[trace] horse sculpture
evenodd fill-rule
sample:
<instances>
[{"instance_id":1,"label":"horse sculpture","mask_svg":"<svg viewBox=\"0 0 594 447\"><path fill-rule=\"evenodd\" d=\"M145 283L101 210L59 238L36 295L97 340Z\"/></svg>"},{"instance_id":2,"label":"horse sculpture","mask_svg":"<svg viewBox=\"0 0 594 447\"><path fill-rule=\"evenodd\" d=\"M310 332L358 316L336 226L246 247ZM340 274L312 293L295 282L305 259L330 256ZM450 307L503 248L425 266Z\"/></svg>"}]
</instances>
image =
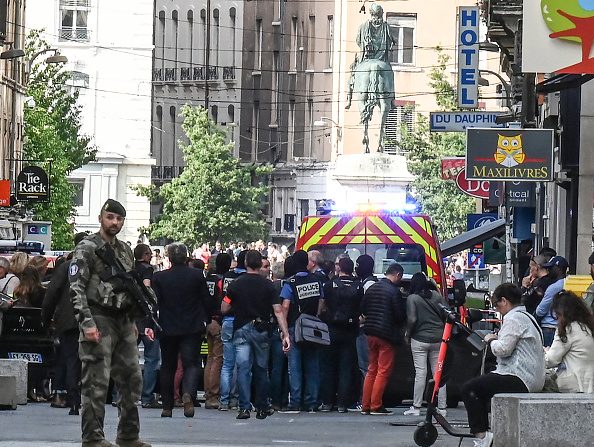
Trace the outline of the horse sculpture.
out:
<instances>
[{"instance_id":1,"label":"horse sculpture","mask_svg":"<svg viewBox=\"0 0 594 447\"><path fill-rule=\"evenodd\" d=\"M361 51L356 56L351 68L351 73L346 109L350 108L353 95L356 95L359 103L360 123L364 125L363 137L362 141L365 147L365 153L369 153L369 123L373 116L373 112L376 106L380 108L381 120L379 135L378 152L383 152L386 120L394 98L394 74L389 61L389 53L394 43L388 24L383 20L383 10L379 4L373 4L370 9L371 19L360 26L357 37L357 43Z\"/></svg>"}]
</instances>

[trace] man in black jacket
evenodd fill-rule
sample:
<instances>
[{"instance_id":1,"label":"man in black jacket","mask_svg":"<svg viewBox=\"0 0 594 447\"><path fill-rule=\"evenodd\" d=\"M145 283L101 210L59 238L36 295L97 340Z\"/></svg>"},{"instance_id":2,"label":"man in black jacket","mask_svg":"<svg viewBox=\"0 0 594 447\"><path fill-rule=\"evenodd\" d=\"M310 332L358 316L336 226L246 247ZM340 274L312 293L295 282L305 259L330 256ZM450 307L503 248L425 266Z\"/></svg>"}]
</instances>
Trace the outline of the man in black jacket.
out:
<instances>
[{"instance_id":1,"label":"man in black jacket","mask_svg":"<svg viewBox=\"0 0 594 447\"><path fill-rule=\"evenodd\" d=\"M402 298L400 291L397 285L403 277L403 269L401 265L394 263L388 267L384 278L369 287L363 298L362 311L365 319L364 331L368 338L369 362L368 370L365 380L363 392L362 413L376 415L389 415L393 413L385 409L382 398L392 370L395 350L395 346L403 343L402 329L406 321L406 300Z\"/></svg>"},{"instance_id":2,"label":"man in black jacket","mask_svg":"<svg viewBox=\"0 0 594 447\"><path fill-rule=\"evenodd\" d=\"M159 323L162 329L159 339L161 347L162 363L160 374L163 406L162 417L171 417L173 406L174 377L179 353L184 369L184 375L182 384L184 413L186 417L194 417L194 402L198 385L198 376L200 365L200 350L208 316L212 315L212 309L206 309L209 298L208 289L204 275L198 270L187 266L186 262L188 254L186 245L179 243L173 243L168 246L167 252L172 265L170 269L154 273L152 287L159 302Z\"/></svg>"},{"instance_id":3,"label":"man in black jacket","mask_svg":"<svg viewBox=\"0 0 594 447\"><path fill-rule=\"evenodd\" d=\"M53 321L53 328L58 338L58 344L56 350L56 363L55 374L56 382L55 390L67 389L67 397L66 402L57 390L51 407L63 408L69 405L71 409L69 415L78 415L80 406L80 383L81 367L78 352L79 327L74 315L74 310L70 296L70 287L68 275L72 253L56 268L42 304L42 319L45 327L50 327ZM74 238L75 246L88 235L87 233L77 233Z\"/></svg>"},{"instance_id":4,"label":"man in black jacket","mask_svg":"<svg viewBox=\"0 0 594 447\"><path fill-rule=\"evenodd\" d=\"M331 344L322 351L321 364L321 379L320 396L323 403L320 411L331 411L335 402L340 413L346 413L348 408L354 401L351 387L353 382L353 373L356 362L356 339L358 332L361 301L363 297L363 288L361 282L353 276L354 262L348 257L343 257L338 260L340 274L324 286L324 306L321 317L329 326Z\"/></svg>"}]
</instances>

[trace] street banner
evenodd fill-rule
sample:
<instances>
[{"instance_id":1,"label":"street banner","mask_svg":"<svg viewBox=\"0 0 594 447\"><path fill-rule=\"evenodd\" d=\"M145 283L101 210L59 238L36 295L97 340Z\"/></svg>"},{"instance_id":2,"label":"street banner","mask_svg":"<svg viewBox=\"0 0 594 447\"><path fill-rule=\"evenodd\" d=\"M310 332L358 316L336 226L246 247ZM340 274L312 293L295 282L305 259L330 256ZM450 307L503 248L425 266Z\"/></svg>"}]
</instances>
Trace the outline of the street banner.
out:
<instances>
[{"instance_id":1,"label":"street banner","mask_svg":"<svg viewBox=\"0 0 594 447\"><path fill-rule=\"evenodd\" d=\"M594 37L592 31L594 27L594 2L590 0L523 0L522 58L522 72L553 73L568 73L579 74L594 73L594 60L590 51Z\"/></svg>"},{"instance_id":2,"label":"street banner","mask_svg":"<svg viewBox=\"0 0 594 447\"><path fill-rule=\"evenodd\" d=\"M469 127L492 128L502 128L506 125L496 123L496 118L502 115L502 112L472 111L460 111L456 112L430 112L430 132L463 132Z\"/></svg>"},{"instance_id":3,"label":"street banner","mask_svg":"<svg viewBox=\"0 0 594 447\"><path fill-rule=\"evenodd\" d=\"M0 180L0 207L9 207L10 205L10 180Z\"/></svg>"},{"instance_id":4,"label":"street banner","mask_svg":"<svg viewBox=\"0 0 594 447\"><path fill-rule=\"evenodd\" d=\"M479 35L480 15L478 6L462 6L458 8L458 34L457 38L458 52L458 104L461 109L478 108L478 83L479 73L478 69L479 57Z\"/></svg>"},{"instance_id":5,"label":"street banner","mask_svg":"<svg viewBox=\"0 0 594 447\"><path fill-rule=\"evenodd\" d=\"M445 157L441 159L441 176L442 180L448 180L455 181L456 177L461 170L465 168L465 157Z\"/></svg>"},{"instance_id":6,"label":"street banner","mask_svg":"<svg viewBox=\"0 0 594 447\"><path fill-rule=\"evenodd\" d=\"M464 167L458 174L456 178L456 184L458 188L466 194L476 198L483 199L489 199L490 183L489 181L472 180L468 180L466 176L466 170Z\"/></svg>"},{"instance_id":7,"label":"street banner","mask_svg":"<svg viewBox=\"0 0 594 447\"><path fill-rule=\"evenodd\" d=\"M535 183L531 182L506 182L507 200L507 205L514 207L535 207L536 203L535 192ZM499 206L503 204L502 198L503 182L491 182L491 183L488 201L488 206Z\"/></svg>"},{"instance_id":8,"label":"street banner","mask_svg":"<svg viewBox=\"0 0 594 447\"><path fill-rule=\"evenodd\" d=\"M529 181L533 182L552 181L553 177L553 151L554 147L553 130L549 129L483 129L473 128L467 129L466 166L466 177L470 180Z\"/></svg>"},{"instance_id":9,"label":"street banner","mask_svg":"<svg viewBox=\"0 0 594 447\"><path fill-rule=\"evenodd\" d=\"M49 200L50 188L48 175L40 166L27 166L18 174L15 188L17 201L41 202L45 202Z\"/></svg>"},{"instance_id":10,"label":"street banner","mask_svg":"<svg viewBox=\"0 0 594 447\"><path fill-rule=\"evenodd\" d=\"M471 248L468 257L468 269L481 269L485 268L484 252L483 247L483 243L478 244Z\"/></svg>"}]
</instances>

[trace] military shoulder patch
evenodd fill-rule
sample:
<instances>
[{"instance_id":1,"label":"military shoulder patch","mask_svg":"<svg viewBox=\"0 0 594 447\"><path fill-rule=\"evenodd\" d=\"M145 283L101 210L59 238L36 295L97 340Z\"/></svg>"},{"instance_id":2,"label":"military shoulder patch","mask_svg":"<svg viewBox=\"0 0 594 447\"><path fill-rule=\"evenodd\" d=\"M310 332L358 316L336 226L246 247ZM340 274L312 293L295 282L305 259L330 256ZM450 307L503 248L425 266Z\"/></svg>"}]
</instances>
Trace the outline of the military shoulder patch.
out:
<instances>
[{"instance_id":1,"label":"military shoulder patch","mask_svg":"<svg viewBox=\"0 0 594 447\"><path fill-rule=\"evenodd\" d=\"M70 266L69 269L69 277L74 279L78 278L78 277L80 273L80 268L76 261L72 261Z\"/></svg>"}]
</instances>

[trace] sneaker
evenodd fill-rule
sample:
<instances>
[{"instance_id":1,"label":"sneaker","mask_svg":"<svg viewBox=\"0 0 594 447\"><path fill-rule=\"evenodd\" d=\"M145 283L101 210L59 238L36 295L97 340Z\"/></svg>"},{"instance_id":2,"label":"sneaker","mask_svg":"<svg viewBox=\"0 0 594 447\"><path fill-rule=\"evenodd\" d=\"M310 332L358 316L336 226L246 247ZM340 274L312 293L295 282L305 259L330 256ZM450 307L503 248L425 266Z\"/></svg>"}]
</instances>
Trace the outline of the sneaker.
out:
<instances>
[{"instance_id":1,"label":"sneaker","mask_svg":"<svg viewBox=\"0 0 594 447\"><path fill-rule=\"evenodd\" d=\"M333 405L331 404L322 404L320 408L320 411L323 412L331 412L333 407Z\"/></svg>"},{"instance_id":2,"label":"sneaker","mask_svg":"<svg viewBox=\"0 0 594 447\"><path fill-rule=\"evenodd\" d=\"M441 416L446 417L447 415L447 410L445 409L438 409L436 410Z\"/></svg>"},{"instance_id":3,"label":"sneaker","mask_svg":"<svg viewBox=\"0 0 594 447\"><path fill-rule=\"evenodd\" d=\"M218 409L220 411L229 411L230 409L230 408L229 404L219 404Z\"/></svg>"},{"instance_id":4,"label":"sneaker","mask_svg":"<svg viewBox=\"0 0 594 447\"><path fill-rule=\"evenodd\" d=\"M380 408L373 410L370 411L371 416L372 415L385 416L393 415L395 413L392 411L388 410L384 407L380 407Z\"/></svg>"},{"instance_id":5,"label":"sneaker","mask_svg":"<svg viewBox=\"0 0 594 447\"><path fill-rule=\"evenodd\" d=\"M195 412L193 399L192 398L189 393L184 393L182 397L183 406L184 410L184 416L190 418L194 417Z\"/></svg>"},{"instance_id":6,"label":"sneaker","mask_svg":"<svg viewBox=\"0 0 594 447\"><path fill-rule=\"evenodd\" d=\"M256 418L262 420L271 415L274 414L274 410L271 408L267 409L262 409L257 411Z\"/></svg>"},{"instance_id":7,"label":"sneaker","mask_svg":"<svg viewBox=\"0 0 594 447\"><path fill-rule=\"evenodd\" d=\"M288 408L281 409L279 412L279 413L286 414L298 414L300 413L300 409L293 407L286 407Z\"/></svg>"},{"instance_id":8,"label":"sneaker","mask_svg":"<svg viewBox=\"0 0 594 447\"><path fill-rule=\"evenodd\" d=\"M239 413L236 418L237 419L241 420L250 418L250 411L247 409L241 409L240 408Z\"/></svg>"},{"instance_id":9,"label":"sneaker","mask_svg":"<svg viewBox=\"0 0 594 447\"><path fill-rule=\"evenodd\" d=\"M162 408L162 404L155 400L141 404L142 408L149 409L160 409Z\"/></svg>"},{"instance_id":10,"label":"sneaker","mask_svg":"<svg viewBox=\"0 0 594 447\"><path fill-rule=\"evenodd\" d=\"M345 407L338 407L337 411L339 412L337 413L348 413L348 409Z\"/></svg>"},{"instance_id":11,"label":"sneaker","mask_svg":"<svg viewBox=\"0 0 594 447\"><path fill-rule=\"evenodd\" d=\"M493 440L493 433L488 431L487 431L484 438L474 440L474 447L491 447Z\"/></svg>"},{"instance_id":12,"label":"sneaker","mask_svg":"<svg viewBox=\"0 0 594 447\"><path fill-rule=\"evenodd\" d=\"M229 408L232 409L238 409L239 407L238 403L238 399L234 398L231 398L229 404Z\"/></svg>"},{"instance_id":13,"label":"sneaker","mask_svg":"<svg viewBox=\"0 0 594 447\"><path fill-rule=\"evenodd\" d=\"M309 408L308 408L307 412L310 414L314 414L318 412L318 407L311 407Z\"/></svg>"},{"instance_id":14,"label":"sneaker","mask_svg":"<svg viewBox=\"0 0 594 447\"><path fill-rule=\"evenodd\" d=\"M416 416L420 416L420 409L413 406L411 406L408 410L404 411L404 413L402 414L409 416L407 415Z\"/></svg>"},{"instance_id":15,"label":"sneaker","mask_svg":"<svg viewBox=\"0 0 594 447\"><path fill-rule=\"evenodd\" d=\"M362 405L359 403L357 403L349 407L348 408L347 410L350 412L361 412L362 408Z\"/></svg>"},{"instance_id":16,"label":"sneaker","mask_svg":"<svg viewBox=\"0 0 594 447\"><path fill-rule=\"evenodd\" d=\"M370 415L371 413L372 412L368 409L362 409L361 412L362 415Z\"/></svg>"}]
</instances>

